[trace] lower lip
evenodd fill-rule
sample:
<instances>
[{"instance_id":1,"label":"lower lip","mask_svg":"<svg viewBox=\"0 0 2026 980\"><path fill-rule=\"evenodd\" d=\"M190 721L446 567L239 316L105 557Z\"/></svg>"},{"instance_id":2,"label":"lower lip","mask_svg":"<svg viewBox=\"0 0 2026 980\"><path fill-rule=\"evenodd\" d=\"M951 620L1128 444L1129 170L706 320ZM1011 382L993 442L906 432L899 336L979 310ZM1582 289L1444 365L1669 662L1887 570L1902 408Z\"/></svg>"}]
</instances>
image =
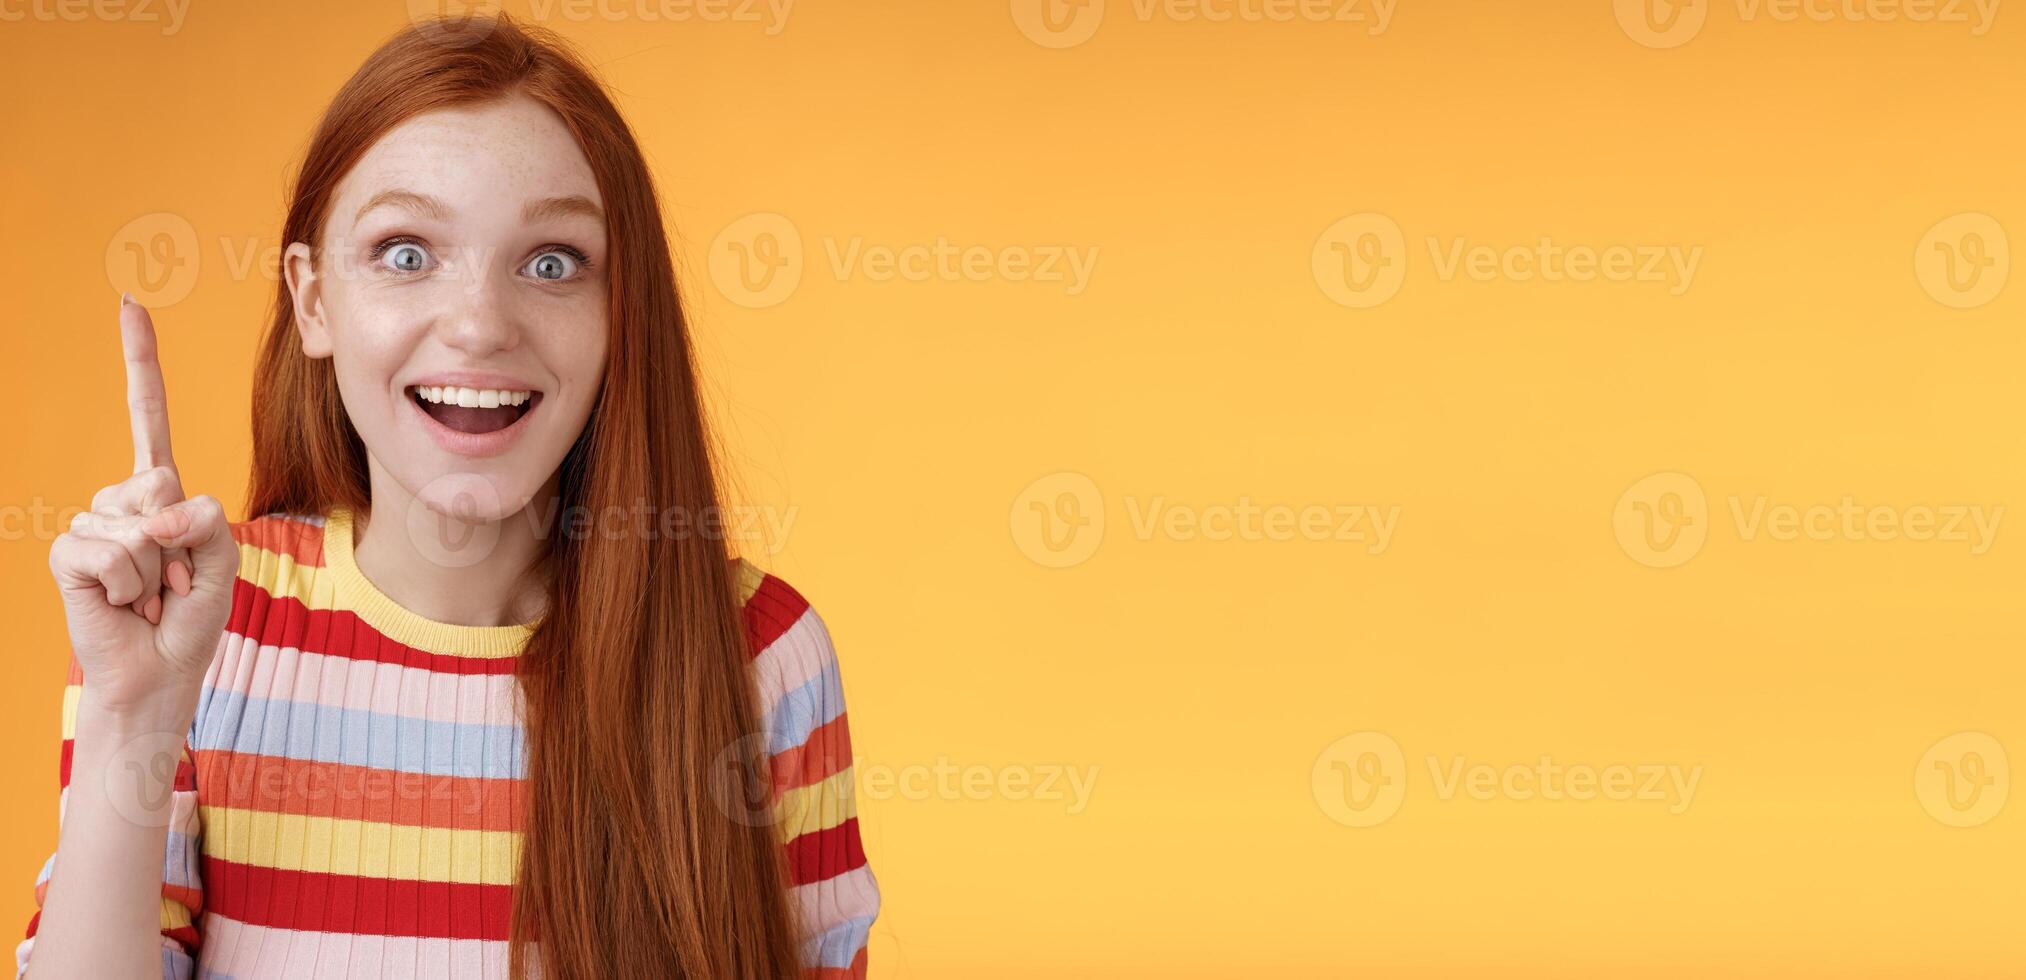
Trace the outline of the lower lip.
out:
<instances>
[{"instance_id":1,"label":"lower lip","mask_svg":"<svg viewBox=\"0 0 2026 980\"><path fill-rule=\"evenodd\" d=\"M490 457L506 452L517 441L539 404L540 396L536 395L530 402L527 410L511 424L503 428L488 433L467 433L446 426L424 411L413 394L403 389L404 400L434 441L445 451L468 457Z\"/></svg>"}]
</instances>

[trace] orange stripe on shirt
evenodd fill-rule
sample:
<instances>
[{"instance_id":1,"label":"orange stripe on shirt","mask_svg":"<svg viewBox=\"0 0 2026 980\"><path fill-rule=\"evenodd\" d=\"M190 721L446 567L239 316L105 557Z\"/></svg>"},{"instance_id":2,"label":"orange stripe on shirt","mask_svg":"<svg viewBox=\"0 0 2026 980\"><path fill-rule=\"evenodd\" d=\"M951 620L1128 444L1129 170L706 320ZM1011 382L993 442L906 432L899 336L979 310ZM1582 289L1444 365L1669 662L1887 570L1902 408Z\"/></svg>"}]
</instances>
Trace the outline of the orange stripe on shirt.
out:
<instances>
[{"instance_id":1,"label":"orange stripe on shirt","mask_svg":"<svg viewBox=\"0 0 2026 980\"><path fill-rule=\"evenodd\" d=\"M280 556L290 557L297 565L323 566L323 535L321 527L286 518L269 516L242 523L234 523L230 526L235 542L241 545L253 545Z\"/></svg>"},{"instance_id":2,"label":"orange stripe on shirt","mask_svg":"<svg viewBox=\"0 0 2026 980\"><path fill-rule=\"evenodd\" d=\"M771 766L773 783L777 792L816 784L852 764L846 714L842 714L813 730L805 742L787 749L773 756Z\"/></svg>"},{"instance_id":3,"label":"orange stripe on shirt","mask_svg":"<svg viewBox=\"0 0 2026 980\"><path fill-rule=\"evenodd\" d=\"M197 753L197 777L207 805L258 811L460 830L520 831L525 784L518 780L405 773L346 764L299 760L255 754L205 751Z\"/></svg>"}]
</instances>

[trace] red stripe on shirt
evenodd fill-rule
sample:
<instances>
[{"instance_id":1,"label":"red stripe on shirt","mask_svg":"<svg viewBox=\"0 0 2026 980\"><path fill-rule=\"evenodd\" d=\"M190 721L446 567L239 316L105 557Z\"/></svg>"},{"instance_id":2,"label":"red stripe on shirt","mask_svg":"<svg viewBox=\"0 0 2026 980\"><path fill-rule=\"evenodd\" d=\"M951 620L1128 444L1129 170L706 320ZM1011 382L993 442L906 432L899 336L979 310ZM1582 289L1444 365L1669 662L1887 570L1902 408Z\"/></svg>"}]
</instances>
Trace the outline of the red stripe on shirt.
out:
<instances>
[{"instance_id":1,"label":"red stripe on shirt","mask_svg":"<svg viewBox=\"0 0 2026 980\"><path fill-rule=\"evenodd\" d=\"M765 575L742 611L747 633L750 655L757 656L790 628L810 608L807 600L783 581L771 575Z\"/></svg>"},{"instance_id":2,"label":"red stripe on shirt","mask_svg":"<svg viewBox=\"0 0 2026 980\"><path fill-rule=\"evenodd\" d=\"M312 610L296 597L273 595L241 578L235 582L235 596L228 630L265 646L295 646L303 652L363 661L391 664L449 674L509 675L514 673L517 657L476 657L431 653L389 639L350 611Z\"/></svg>"},{"instance_id":3,"label":"red stripe on shirt","mask_svg":"<svg viewBox=\"0 0 2026 980\"><path fill-rule=\"evenodd\" d=\"M247 924L276 928L401 937L504 940L510 937L512 885L430 882L314 872L288 871L246 865L209 856L203 860L207 910Z\"/></svg>"},{"instance_id":4,"label":"red stripe on shirt","mask_svg":"<svg viewBox=\"0 0 2026 980\"><path fill-rule=\"evenodd\" d=\"M833 877L855 869L865 864L856 817L852 817L831 828L804 834L787 843L786 848L789 861L791 882L796 885L807 884Z\"/></svg>"}]
</instances>

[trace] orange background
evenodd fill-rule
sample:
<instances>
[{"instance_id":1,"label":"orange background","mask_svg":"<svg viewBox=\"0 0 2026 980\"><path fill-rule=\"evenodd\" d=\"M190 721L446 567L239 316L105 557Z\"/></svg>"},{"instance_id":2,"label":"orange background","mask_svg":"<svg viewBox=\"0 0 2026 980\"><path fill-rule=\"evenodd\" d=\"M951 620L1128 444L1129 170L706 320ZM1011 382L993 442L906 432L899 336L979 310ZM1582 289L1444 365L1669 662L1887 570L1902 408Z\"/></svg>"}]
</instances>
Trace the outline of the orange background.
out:
<instances>
[{"instance_id":1,"label":"orange background","mask_svg":"<svg viewBox=\"0 0 2026 980\"><path fill-rule=\"evenodd\" d=\"M679 245L705 367L744 499L794 523L766 564L815 600L842 654L861 774L945 765L1007 773L1096 772L1085 804L1012 792L860 793L866 848L887 900L870 947L876 977L1162 976L2000 977L2026 964L2026 808L1996 763L2026 764L2024 511L1982 543L1747 532L1732 506L1998 507L2026 501L2025 282L1959 310L1925 234L1953 214L2026 240L2026 15L2004 6L1981 37L1966 24L1775 17L1770 7L1706 4L1691 36L1647 34L1608 3L1399 2L1388 23L1213 21L1120 0L1040 44L1004 4L803 0L781 25L665 16L661 0L611 0L535 18L579 42L613 85L650 153ZM272 292L270 264L289 169L336 86L409 12L398 2L291 4L197 0L180 27L0 0L0 115L0 352L5 653L0 725L15 806L0 810L1 923L26 924L35 870L53 844L63 625L31 508L79 506L129 468L113 304L138 276L171 284L155 301L184 485L239 503L247 462L251 349ZM1656 282L1444 277L1427 243L1530 247L1545 236L1562 245L1700 247L1700 267L1678 296ZM1443 797L1428 764L1532 764L1545 755L1562 764L1702 766L1693 802ZM1097 250L1087 288L1001 276L888 278L830 262L852 242ZM1239 504L1400 507L1389 545L1260 533L1219 540L1134 522L1154 506L1210 518ZM1402 235L1342 243L1405 273L1395 294L1366 309L1332 299L1325 228L1364 212L1385 215ZM742 244L719 233L751 213L783 215L795 284L759 305L722 271ZM1945 826L1941 800L1930 745L1972 731L1987 778L1978 826ZM1650 514L1687 513L1706 540L1658 561L1636 536ZM1340 774L1386 779L1399 810L1373 827L1333 819L1371 787ZM1399 761L1358 749L1365 731L1403 747ZM1620 498L1653 473L1671 473L1653 499ZM2020 276L1991 263L1977 289Z\"/></svg>"}]
</instances>

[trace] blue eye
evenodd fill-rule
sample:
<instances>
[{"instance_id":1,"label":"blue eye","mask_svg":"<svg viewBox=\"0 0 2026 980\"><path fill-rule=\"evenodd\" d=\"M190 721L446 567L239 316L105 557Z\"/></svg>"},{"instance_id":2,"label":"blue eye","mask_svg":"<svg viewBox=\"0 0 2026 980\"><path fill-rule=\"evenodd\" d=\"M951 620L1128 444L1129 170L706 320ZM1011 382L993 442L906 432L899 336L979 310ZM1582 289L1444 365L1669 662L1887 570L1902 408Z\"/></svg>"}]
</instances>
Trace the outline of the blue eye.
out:
<instances>
[{"instance_id":1,"label":"blue eye","mask_svg":"<svg viewBox=\"0 0 2026 980\"><path fill-rule=\"evenodd\" d=\"M419 272L428 265L428 253L420 245L410 242L400 242L384 248L379 257L380 264L393 271L407 273Z\"/></svg>"},{"instance_id":2,"label":"blue eye","mask_svg":"<svg viewBox=\"0 0 2026 980\"><path fill-rule=\"evenodd\" d=\"M560 281L574 276L580 269L581 261L576 257L562 251L546 251L534 257L524 269L525 273L535 278L547 281Z\"/></svg>"}]
</instances>

